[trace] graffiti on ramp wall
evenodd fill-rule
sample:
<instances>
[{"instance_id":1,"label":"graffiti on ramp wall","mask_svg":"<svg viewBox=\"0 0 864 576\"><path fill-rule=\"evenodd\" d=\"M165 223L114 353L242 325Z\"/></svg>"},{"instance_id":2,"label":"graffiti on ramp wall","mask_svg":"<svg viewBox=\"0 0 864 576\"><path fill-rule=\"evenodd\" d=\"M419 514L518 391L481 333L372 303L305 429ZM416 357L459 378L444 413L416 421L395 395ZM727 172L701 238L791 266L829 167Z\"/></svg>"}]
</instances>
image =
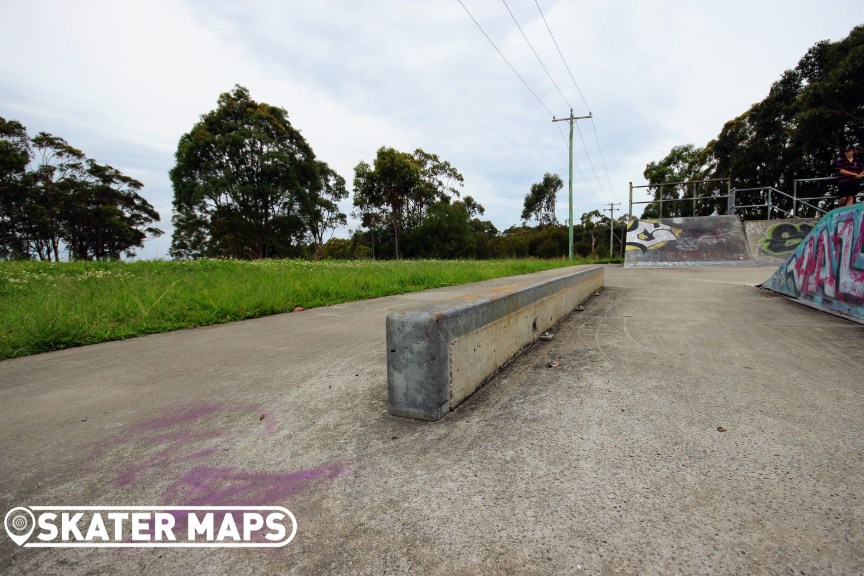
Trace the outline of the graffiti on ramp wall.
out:
<instances>
[{"instance_id":1,"label":"graffiti on ramp wall","mask_svg":"<svg viewBox=\"0 0 864 576\"><path fill-rule=\"evenodd\" d=\"M627 230L626 243L626 250L639 250L643 252L648 250L662 247L668 242L674 242L678 240L678 236L673 228L667 225L654 221L642 220L635 218L629 222Z\"/></svg>"},{"instance_id":2,"label":"graffiti on ramp wall","mask_svg":"<svg viewBox=\"0 0 864 576\"><path fill-rule=\"evenodd\" d=\"M830 311L842 314L864 322L864 220L864 204L834 210L822 218L769 280L761 286Z\"/></svg>"},{"instance_id":3,"label":"graffiti on ramp wall","mask_svg":"<svg viewBox=\"0 0 864 576\"><path fill-rule=\"evenodd\" d=\"M738 216L701 216L697 217L677 217L662 219L633 219L629 221L626 239L625 267L681 267L731 265L747 265L752 263L743 227Z\"/></svg>"},{"instance_id":4,"label":"graffiti on ramp wall","mask_svg":"<svg viewBox=\"0 0 864 576\"><path fill-rule=\"evenodd\" d=\"M779 222L771 226L766 230L765 234L759 241L759 246L766 252L773 255L783 255L791 253L805 238L814 227L814 223L797 223Z\"/></svg>"}]
</instances>

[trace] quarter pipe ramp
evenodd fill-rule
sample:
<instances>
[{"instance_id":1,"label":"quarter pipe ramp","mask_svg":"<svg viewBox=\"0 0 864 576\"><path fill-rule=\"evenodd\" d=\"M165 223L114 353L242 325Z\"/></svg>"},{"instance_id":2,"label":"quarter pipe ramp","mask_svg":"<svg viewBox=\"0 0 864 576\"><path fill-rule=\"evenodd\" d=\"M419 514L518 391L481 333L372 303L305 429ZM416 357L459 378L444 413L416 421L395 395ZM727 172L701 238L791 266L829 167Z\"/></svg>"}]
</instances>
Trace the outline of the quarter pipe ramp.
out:
<instances>
[{"instance_id":1,"label":"quarter pipe ramp","mask_svg":"<svg viewBox=\"0 0 864 576\"><path fill-rule=\"evenodd\" d=\"M822 217L780 266L774 274L762 287L788 296L800 302L864 324L864 229L864 204L857 204L849 207L838 208Z\"/></svg>"},{"instance_id":2,"label":"quarter pipe ramp","mask_svg":"<svg viewBox=\"0 0 864 576\"><path fill-rule=\"evenodd\" d=\"M703 216L659 219L632 219L628 225L624 267L672 267L754 265L741 220L736 216Z\"/></svg>"}]
</instances>

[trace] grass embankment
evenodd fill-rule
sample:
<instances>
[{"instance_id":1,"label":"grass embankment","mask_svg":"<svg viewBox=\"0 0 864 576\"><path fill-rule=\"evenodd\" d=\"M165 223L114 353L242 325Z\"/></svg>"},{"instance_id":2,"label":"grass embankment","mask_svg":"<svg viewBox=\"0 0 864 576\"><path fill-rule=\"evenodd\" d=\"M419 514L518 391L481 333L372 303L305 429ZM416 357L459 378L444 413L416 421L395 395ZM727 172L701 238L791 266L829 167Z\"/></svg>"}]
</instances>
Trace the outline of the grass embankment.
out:
<instances>
[{"instance_id":1,"label":"grass embankment","mask_svg":"<svg viewBox=\"0 0 864 576\"><path fill-rule=\"evenodd\" d=\"M568 265L560 260L435 261L331 261L269 260L261 261L201 260L193 261L40 263L36 262L0 262L0 360L81 345L257 317L289 311L298 306L308 308L544 270Z\"/></svg>"}]
</instances>

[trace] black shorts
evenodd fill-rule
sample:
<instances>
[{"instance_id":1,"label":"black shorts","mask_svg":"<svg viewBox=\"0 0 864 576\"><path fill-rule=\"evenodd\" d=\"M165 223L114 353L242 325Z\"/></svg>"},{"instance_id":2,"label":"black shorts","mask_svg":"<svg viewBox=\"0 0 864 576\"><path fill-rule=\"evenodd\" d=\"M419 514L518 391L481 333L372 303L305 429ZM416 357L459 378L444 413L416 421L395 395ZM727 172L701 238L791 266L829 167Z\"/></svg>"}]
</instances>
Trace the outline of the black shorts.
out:
<instances>
[{"instance_id":1,"label":"black shorts","mask_svg":"<svg viewBox=\"0 0 864 576\"><path fill-rule=\"evenodd\" d=\"M855 181L840 183L838 185L838 196L842 198L844 197L855 196L858 192L859 187L859 183L856 179Z\"/></svg>"}]
</instances>

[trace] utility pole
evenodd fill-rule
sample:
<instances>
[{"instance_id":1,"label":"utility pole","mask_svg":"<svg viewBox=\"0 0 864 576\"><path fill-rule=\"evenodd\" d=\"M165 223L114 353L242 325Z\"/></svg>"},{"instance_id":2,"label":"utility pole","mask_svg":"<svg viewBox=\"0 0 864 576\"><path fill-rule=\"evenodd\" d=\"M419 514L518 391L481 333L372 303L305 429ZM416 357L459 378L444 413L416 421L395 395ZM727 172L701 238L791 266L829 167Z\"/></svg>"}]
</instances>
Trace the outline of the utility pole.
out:
<instances>
[{"instance_id":1,"label":"utility pole","mask_svg":"<svg viewBox=\"0 0 864 576\"><path fill-rule=\"evenodd\" d=\"M573 127L576 120L581 119L587 119L592 118L591 112L588 116L573 117L573 112L571 107L569 118L556 119L553 115L553 122L568 121L570 126L569 137L569 218L568 220L569 232L568 236L569 240L568 261L573 262L573 184Z\"/></svg>"},{"instance_id":2,"label":"utility pole","mask_svg":"<svg viewBox=\"0 0 864 576\"><path fill-rule=\"evenodd\" d=\"M609 203L609 208L603 211L610 211L610 257L613 257L614 233L614 211L616 210L615 206L619 206L621 203Z\"/></svg>"}]
</instances>

